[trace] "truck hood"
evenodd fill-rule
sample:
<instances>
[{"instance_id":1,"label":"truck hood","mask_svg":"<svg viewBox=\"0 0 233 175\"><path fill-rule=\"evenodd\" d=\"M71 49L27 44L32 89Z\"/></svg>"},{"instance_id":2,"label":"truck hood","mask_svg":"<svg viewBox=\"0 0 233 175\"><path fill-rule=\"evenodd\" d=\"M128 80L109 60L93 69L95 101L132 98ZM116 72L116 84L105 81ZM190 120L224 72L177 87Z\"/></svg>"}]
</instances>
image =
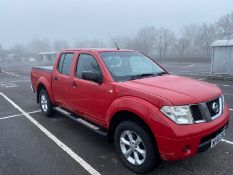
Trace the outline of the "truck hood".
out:
<instances>
[{"instance_id":1,"label":"truck hood","mask_svg":"<svg viewBox=\"0 0 233 175\"><path fill-rule=\"evenodd\" d=\"M221 90L215 85L201 81L196 80L186 77L179 76L173 75L166 75L162 76L150 77L146 78L129 81L123 83L124 85L133 89L136 89L159 96L163 97L171 102L175 105L179 105L192 104L204 102L211 100L221 95Z\"/></svg>"}]
</instances>

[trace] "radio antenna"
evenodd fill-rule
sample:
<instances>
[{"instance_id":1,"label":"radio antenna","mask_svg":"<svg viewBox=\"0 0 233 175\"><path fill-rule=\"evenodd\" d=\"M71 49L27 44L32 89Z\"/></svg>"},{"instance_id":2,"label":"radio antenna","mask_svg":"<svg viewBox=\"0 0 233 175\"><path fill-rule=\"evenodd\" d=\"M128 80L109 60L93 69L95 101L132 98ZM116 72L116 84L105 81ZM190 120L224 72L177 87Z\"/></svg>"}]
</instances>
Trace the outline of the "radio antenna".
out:
<instances>
[{"instance_id":1,"label":"radio antenna","mask_svg":"<svg viewBox=\"0 0 233 175\"><path fill-rule=\"evenodd\" d=\"M119 49L120 51L120 49L117 44L115 40L113 38L111 34L109 34L110 37L115 45L118 51Z\"/></svg>"}]
</instances>

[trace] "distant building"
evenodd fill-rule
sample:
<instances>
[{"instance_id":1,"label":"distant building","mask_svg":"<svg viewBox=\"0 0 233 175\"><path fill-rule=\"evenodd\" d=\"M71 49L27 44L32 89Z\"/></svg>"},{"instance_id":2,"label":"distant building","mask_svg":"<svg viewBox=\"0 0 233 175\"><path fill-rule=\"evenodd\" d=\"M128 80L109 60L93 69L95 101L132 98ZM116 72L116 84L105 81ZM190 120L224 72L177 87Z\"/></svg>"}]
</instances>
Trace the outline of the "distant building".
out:
<instances>
[{"instance_id":1,"label":"distant building","mask_svg":"<svg viewBox=\"0 0 233 175\"><path fill-rule=\"evenodd\" d=\"M12 62L17 63L21 62L21 58L22 58L21 54L17 54L16 53L12 54L8 54L5 58L4 60L8 63L14 63Z\"/></svg>"},{"instance_id":2,"label":"distant building","mask_svg":"<svg viewBox=\"0 0 233 175\"><path fill-rule=\"evenodd\" d=\"M42 52L38 54L39 58L38 59L39 63L45 65L52 65L54 61L57 54L57 52L55 51L51 52Z\"/></svg>"},{"instance_id":3,"label":"distant building","mask_svg":"<svg viewBox=\"0 0 233 175\"><path fill-rule=\"evenodd\" d=\"M211 70L211 74L229 75L233 75L233 40L216 40L218 41L214 41L210 46L212 47L212 53Z\"/></svg>"}]
</instances>

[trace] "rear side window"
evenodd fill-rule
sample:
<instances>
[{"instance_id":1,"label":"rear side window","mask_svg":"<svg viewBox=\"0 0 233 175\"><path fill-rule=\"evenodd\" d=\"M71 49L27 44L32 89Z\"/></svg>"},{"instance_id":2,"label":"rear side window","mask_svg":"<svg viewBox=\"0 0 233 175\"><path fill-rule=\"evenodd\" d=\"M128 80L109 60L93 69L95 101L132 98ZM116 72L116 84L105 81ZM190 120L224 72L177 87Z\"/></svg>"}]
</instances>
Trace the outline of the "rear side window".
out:
<instances>
[{"instance_id":1,"label":"rear side window","mask_svg":"<svg viewBox=\"0 0 233 175\"><path fill-rule=\"evenodd\" d=\"M60 58L58 69L60 73L62 73L62 69L65 56L65 54L62 54L61 59Z\"/></svg>"},{"instance_id":2,"label":"rear side window","mask_svg":"<svg viewBox=\"0 0 233 175\"><path fill-rule=\"evenodd\" d=\"M99 73L101 73L99 65L96 60L95 57L89 54L80 54L79 56L77 68L76 72L76 76L81 79L82 79L82 73L85 71L91 71Z\"/></svg>"},{"instance_id":3,"label":"rear side window","mask_svg":"<svg viewBox=\"0 0 233 175\"><path fill-rule=\"evenodd\" d=\"M58 69L61 74L68 75L70 74L71 65L74 57L74 54L72 53L68 53L66 54L62 54L59 64Z\"/></svg>"}]
</instances>

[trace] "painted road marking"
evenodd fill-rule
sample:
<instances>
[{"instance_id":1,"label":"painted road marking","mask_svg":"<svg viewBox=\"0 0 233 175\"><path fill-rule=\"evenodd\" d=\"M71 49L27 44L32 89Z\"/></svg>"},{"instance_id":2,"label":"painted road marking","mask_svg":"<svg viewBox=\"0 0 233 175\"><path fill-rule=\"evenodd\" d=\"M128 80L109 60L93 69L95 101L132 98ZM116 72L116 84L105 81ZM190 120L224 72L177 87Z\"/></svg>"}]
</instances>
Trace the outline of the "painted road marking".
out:
<instances>
[{"instance_id":1,"label":"painted road marking","mask_svg":"<svg viewBox=\"0 0 233 175\"><path fill-rule=\"evenodd\" d=\"M180 71L177 73L181 73L179 72L184 73L193 73L193 71L187 71L183 70L185 71ZM210 72L199 72L197 73L206 74L210 74Z\"/></svg>"},{"instance_id":2,"label":"painted road marking","mask_svg":"<svg viewBox=\"0 0 233 175\"><path fill-rule=\"evenodd\" d=\"M172 73L176 75L180 75L193 76L203 76L203 74L194 74L180 73Z\"/></svg>"},{"instance_id":3,"label":"painted road marking","mask_svg":"<svg viewBox=\"0 0 233 175\"><path fill-rule=\"evenodd\" d=\"M227 87L231 87L233 85L222 84L218 84L214 83L215 85Z\"/></svg>"},{"instance_id":4,"label":"painted road marking","mask_svg":"<svg viewBox=\"0 0 233 175\"><path fill-rule=\"evenodd\" d=\"M233 145L233 142L223 139L222 138L222 142L223 142Z\"/></svg>"},{"instance_id":5,"label":"painted road marking","mask_svg":"<svg viewBox=\"0 0 233 175\"><path fill-rule=\"evenodd\" d=\"M49 131L38 122L21 108L4 94L0 92L0 96L1 94L8 102L12 104L12 106L22 113L25 117L29 120L37 127L47 136L62 149L71 157L78 163L87 171L92 175L100 175L100 173L96 170L89 164L83 159L80 157L67 146L56 137Z\"/></svg>"},{"instance_id":6,"label":"painted road marking","mask_svg":"<svg viewBox=\"0 0 233 175\"><path fill-rule=\"evenodd\" d=\"M17 115L13 115L0 118L0 120L12 118L20 116L23 116L23 114L15 114ZM41 110L37 110L37 111L28 112L28 114L32 114L41 112Z\"/></svg>"},{"instance_id":7,"label":"painted road marking","mask_svg":"<svg viewBox=\"0 0 233 175\"><path fill-rule=\"evenodd\" d=\"M15 87L17 87L17 85L13 83L0 83L0 86L8 88Z\"/></svg>"},{"instance_id":8,"label":"painted road marking","mask_svg":"<svg viewBox=\"0 0 233 175\"><path fill-rule=\"evenodd\" d=\"M233 111L233 109L231 108L228 110Z\"/></svg>"},{"instance_id":9,"label":"painted road marking","mask_svg":"<svg viewBox=\"0 0 233 175\"><path fill-rule=\"evenodd\" d=\"M192 67L196 66L194 65L187 65L189 66L185 66L185 68Z\"/></svg>"},{"instance_id":10,"label":"painted road marking","mask_svg":"<svg viewBox=\"0 0 233 175\"><path fill-rule=\"evenodd\" d=\"M18 77L21 77L19 75L9 72L5 71L1 71L4 73Z\"/></svg>"},{"instance_id":11,"label":"painted road marking","mask_svg":"<svg viewBox=\"0 0 233 175\"><path fill-rule=\"evenodd\" d=\"M14 83L23 82L27 82L32 81L30 79L26 79L24 80L17 80L4 82L0 82L0 84L7 83Z\"/></svg>"},{"instance_id":12,"label":"painted road marking","mask_svg":"<svg viewBox=\"0 0 233 175\"><path fill-rule=\"evenodd\" d=\"M201 81L207 79L205 78L199 78L201 79L197 79Z\"/></svg>"}]
</instances>

